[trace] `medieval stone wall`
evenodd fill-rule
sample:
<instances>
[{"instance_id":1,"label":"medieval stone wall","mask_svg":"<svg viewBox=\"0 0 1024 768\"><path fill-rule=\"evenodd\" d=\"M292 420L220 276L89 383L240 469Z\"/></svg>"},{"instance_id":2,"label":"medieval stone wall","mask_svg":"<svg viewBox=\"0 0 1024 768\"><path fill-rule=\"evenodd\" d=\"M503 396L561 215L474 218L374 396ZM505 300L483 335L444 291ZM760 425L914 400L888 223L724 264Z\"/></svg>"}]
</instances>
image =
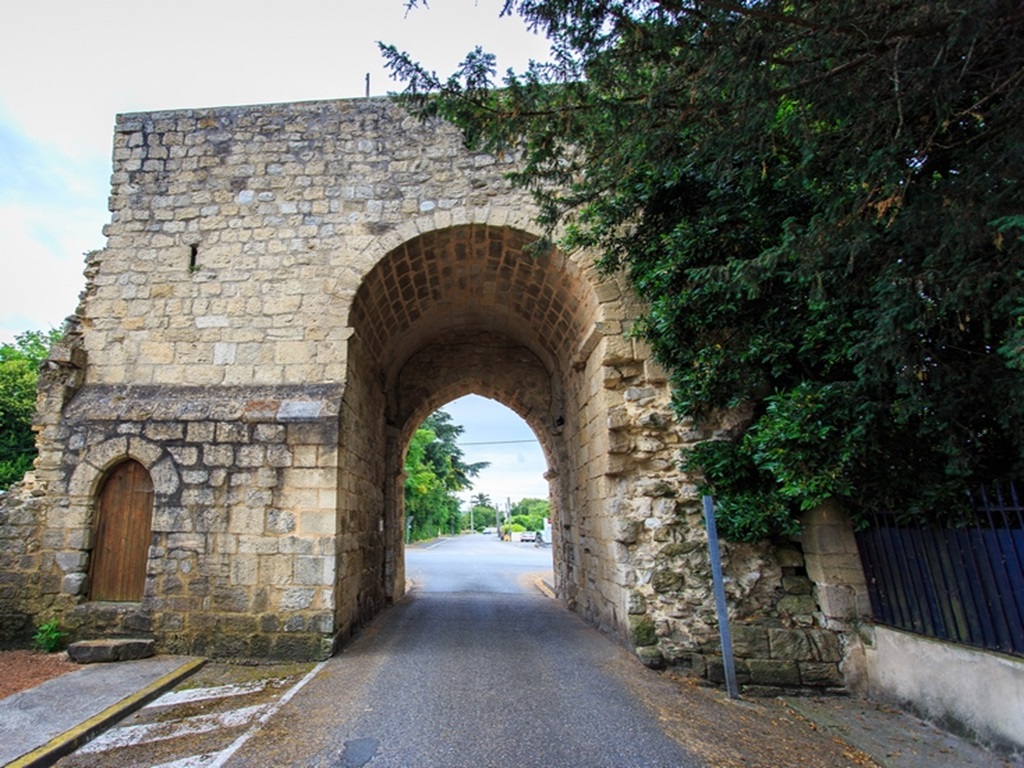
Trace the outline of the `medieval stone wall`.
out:
<instances>
[{"instance_id":1,"label":"medieval stone wall","mask_svg":"<svg viewBox=\"0 0 1024 768\"><path fill-rule=\"evenodd\" d=\"M537 240L532 202L501 177L511 158L467 152L450 126L415 121L384 100L363 100L151 113L117 118L108 245L87 263L84 299L71 333L53 352L40 386L36 482L0 500L0 628L11 635L53 615L74 635L148 633L168 651L236 656L322 657L404 591L402 461L411 434L429 412L470 391L492 397L517 411L536 432L548 462L553 513L556 587L561 600L634 647L648 664L673 663L715 680L722 675L704 532L694 484L678 468L679 451L729 426L678 424L670 413L668 379L628 330L638 308L619 275L599 275L589 254L531 250ZM726 566L741 678L754 686L841 686L839 626L823 611L798 542L726 547ZM89 577L98 491L108 471L127 457L141 462L154 483L153 537L141 601L111 604L90 600Z\"/></svg>"}]
</instances>

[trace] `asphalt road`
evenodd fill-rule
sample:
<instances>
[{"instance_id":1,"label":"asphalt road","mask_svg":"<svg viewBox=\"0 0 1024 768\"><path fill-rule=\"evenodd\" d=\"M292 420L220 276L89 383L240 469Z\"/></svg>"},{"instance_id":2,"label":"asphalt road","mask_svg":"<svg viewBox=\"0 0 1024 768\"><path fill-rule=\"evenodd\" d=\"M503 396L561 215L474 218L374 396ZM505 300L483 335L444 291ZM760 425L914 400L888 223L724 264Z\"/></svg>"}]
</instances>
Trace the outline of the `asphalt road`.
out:
<instances>
[{"instance_id":1,"label":"asphalt road","mask_svg":"<svg viewBox=\"0 0 1024 768\"><path fill-rule=\"evenodd\" d=\"M534 580L551 566L550 549L471 535L407 550L407 571L413 586L407 598L383 615L323 668L222 764L229 766L301 765L346 768L496 766L574 766L695 766L700 764L661 731L654 715L631 695L621 681L621 674L636 674L638 665L628 653L539 591Z\"/></svg>"}]
</instances>

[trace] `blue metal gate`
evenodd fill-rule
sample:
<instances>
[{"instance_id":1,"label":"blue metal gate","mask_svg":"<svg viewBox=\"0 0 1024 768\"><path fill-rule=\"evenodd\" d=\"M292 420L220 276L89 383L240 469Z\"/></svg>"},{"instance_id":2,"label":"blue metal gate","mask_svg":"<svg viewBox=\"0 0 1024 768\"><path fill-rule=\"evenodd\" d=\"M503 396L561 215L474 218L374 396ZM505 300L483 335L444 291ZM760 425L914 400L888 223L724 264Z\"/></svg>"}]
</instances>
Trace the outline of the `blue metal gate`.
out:
<instances>
[{"instance_id":1,"label":"blue metal gate","mask_svg":"<svg viewBox=\"0 0 1024 768\"><path fill-rule=\"evenodd\" d=\"M1016 488L1012 485L980 491L972 496L975 513L971 524L958 528L929 528L898 524L895 514L879 514L857 537L875 620L881 624L945 640L1011 654L1024 655L1024 512Z\"/></svg>"}]
</instances>

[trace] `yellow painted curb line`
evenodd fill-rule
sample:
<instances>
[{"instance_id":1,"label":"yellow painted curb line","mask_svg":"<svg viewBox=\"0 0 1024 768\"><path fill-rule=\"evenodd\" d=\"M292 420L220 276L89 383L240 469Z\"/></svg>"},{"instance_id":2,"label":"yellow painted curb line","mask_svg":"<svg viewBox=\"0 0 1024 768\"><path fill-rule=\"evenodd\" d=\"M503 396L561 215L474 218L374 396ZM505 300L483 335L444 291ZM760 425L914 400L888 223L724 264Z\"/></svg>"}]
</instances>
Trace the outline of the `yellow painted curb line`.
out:
<instances>
[{"instance_id":1,"label":"yellow painted curb line","mask_svg":"<svg viewBox=\"0 0 1024 768\"><path fill-rule=\"evenodd\" d=\"M46 744L7 764L6 768L43 768L52 764L94 738L114 723L148 703L170 688L202 667L207 662L203 657L188 662L133 694L123 699L75 727L52 739Z\"/></svg>"},{"instance_id":2,"label":"yellow painted curb line","mask_svg":"<svg viewBox=\"0 0 1024 768\"><path fill-rule=\"evenodd\" d=\"M549 588L542 578L538 578L535 583L537 587L543 594L552 599L555 599L556 597L555 593Z\"/></svg>"}]
</instances>

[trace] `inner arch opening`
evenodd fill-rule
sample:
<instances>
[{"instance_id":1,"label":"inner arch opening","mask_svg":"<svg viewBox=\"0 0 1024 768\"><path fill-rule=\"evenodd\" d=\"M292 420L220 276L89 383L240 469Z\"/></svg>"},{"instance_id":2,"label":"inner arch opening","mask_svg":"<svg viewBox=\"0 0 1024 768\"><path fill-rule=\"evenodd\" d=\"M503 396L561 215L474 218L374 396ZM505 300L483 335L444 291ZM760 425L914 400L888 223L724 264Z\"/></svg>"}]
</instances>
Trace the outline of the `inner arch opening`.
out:
<instances>
[{"instance_id":1,"label":"inner arch opening","mask_svg":"<svg viewBox=\"0 0 1024 768\"><path fill-rule=\"evenodd\" d=\"M574 261L555 251L531 255L535 235L507 227L467 225L428 232L400 245L377 262L363 278L349 313L350 338L347 353L347 381L341 414L339 530L347 532L338 554L341 563L336 598L340 625L351 615L361 623L404 592L405 523L403 505L405 451L418 425L435 410L464 395L477 394L500 402L525 421L538 439L544 456L554 525L552 552L559 595L570 601L581 576L577 573L579 536L574 530L581 484L570 479L569 444L581 427L578 407L567 406L567 393L578 393L578 374L598 336L600 306L590 281Z\"/></svg>"}]
</instances>

